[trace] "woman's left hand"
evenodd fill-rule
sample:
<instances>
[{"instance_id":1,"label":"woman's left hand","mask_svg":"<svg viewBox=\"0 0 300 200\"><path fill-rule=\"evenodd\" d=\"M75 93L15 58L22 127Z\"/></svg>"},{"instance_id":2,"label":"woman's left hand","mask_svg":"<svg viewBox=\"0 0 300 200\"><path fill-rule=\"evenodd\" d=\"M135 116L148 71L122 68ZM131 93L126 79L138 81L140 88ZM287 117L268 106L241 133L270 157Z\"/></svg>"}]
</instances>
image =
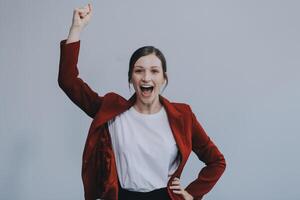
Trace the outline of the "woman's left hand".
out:
<instances>
[{"instance_id":1,"label":"woman's left hand","mask_svg":"<svg viewBox=\"0 0 300 200\"><path fill-rule=\"evenodd\" d=\"M170 189L173 189L173 192L177 194L181 194L185 200L193 200L193 196L191 195L185 190L180 186L180 179L176 177L175 177L172 182L171 184L173 184L170 187Z\"/></svg>"}]
</instances>

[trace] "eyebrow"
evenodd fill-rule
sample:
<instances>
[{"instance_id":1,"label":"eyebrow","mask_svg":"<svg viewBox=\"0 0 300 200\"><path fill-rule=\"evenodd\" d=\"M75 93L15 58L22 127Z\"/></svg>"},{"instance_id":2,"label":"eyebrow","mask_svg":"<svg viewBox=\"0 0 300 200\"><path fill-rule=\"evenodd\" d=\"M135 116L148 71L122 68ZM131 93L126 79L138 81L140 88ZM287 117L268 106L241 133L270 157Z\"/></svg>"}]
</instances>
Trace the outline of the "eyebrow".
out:
<instances>
[{"instance_id":1,"label":"eyebrow","mask_svg":"<svg viewBox=\"0 0 300 200\"><path fill-rule=\"evenodd\" d=\"M149 68L160 68L157 66L152 66ZM145 68L141 66L136 66L134 67L141 68Z\"/></svg>"}]
</instances>

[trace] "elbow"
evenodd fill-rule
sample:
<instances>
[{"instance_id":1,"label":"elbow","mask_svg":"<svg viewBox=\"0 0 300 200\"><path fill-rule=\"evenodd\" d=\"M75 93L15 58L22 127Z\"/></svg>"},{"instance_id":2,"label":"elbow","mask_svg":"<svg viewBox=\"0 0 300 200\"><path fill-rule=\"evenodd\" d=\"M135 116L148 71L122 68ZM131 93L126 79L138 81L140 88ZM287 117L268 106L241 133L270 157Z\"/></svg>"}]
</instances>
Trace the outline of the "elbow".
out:
<instances>
[{"instance_id":1,"label":"elbow","mask_svg":"<svg viewBox=\"0 0 300 200\"><path fill-rule=\"evenodd\" d=\"M217 168L218 170L221 174L225 171L227 164L226 159L225 161L224 155L220 153L217 157L215 157L214 161L213 161L209 163L206 164L209 166L211 166Z\"/></svg>"},{"instance_id":2,"label":"elbow","mask_svg":"<svg viewBox=\"0 0 300 200\"><path fill-rule=\"evenodd\" d=\"M227 162L223 154L220 156L219 165L223 172L225 171L227 164Z\"/></svg>"},{"instance_id":3,"label":"elbow","mask_svg":"<svg viewBox=\"0 0 300 200\"><path fill-rule=\"evenodd\" d=\"M64 81L59 77L58 77L57 81L58 85L61 89L65 89L66 87L66 85Z\"/></svg>"},{"instance_id":4,"label":"elbow","mask_svg":"<svg viewBox=\"0 0 300 200\"><path fill-rule=\"evenodd\" d=\"M63 78L59 76L58 77L57 82L59 86L62 90L65 90L71 87L72 84L71 81L65 78Z\"/></svg>"},{"instance_id":5,"label":"elbow","mask_svg":"<svg viewBox=\"0 0 300 200\"><path fill-rule=\"evenodd\" d=\"M227 165L227 163L225 159L223 154L220 153L214 157L214 160L213 158L210 162L204 163L209 167L214 168L220 173L218 174L222 174L225 170Z\"/></svg>"}]
</instances>

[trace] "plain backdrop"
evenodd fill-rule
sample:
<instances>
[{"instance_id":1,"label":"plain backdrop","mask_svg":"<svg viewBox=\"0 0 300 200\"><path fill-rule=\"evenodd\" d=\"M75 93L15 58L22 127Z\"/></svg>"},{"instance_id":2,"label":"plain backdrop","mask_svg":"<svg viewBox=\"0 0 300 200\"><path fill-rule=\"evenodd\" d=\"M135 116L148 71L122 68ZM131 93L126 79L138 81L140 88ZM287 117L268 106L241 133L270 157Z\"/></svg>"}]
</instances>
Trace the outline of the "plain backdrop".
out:
<instances>
[{"instance_id":1,"label":"plain backdrop","mask_svg":"<svg viewBox=\"0 0 300 200\"><path fill-rule=\"evenodd\" d=\"M81 35L81 45L78 65L81 78L100 94L114 91L128 99L131 95L127 82L128 61L133 51L144 45L155 45L165 54L168 66L169 84L163 95L171 101L189 103L207 133L225 156L227 163L226 171L212 190L204 199L211 200L295 200L299 199L300 157L299 141L300 107L300 36L300 2L295 0L251 0L246 1L230 0L191 1L159 0L148 1L140 0L129 1L104 0L90 1L94 8L94 14L89 24ZM30 200L83 200L83 187L81 177L81 161L83 149L89 126L92 120L73 103L68 98L58 86L57 80L59 57L59 42L67 37L71 23L74 8L86 5L88 1L65 1L1 0L0 5L0 65L1 69L0 78L0 199L7 200L15 199ZM181 177L181 184L185 187L196 178L198 172L204 165L192 153Z\"/></svg>"}]
</instances>

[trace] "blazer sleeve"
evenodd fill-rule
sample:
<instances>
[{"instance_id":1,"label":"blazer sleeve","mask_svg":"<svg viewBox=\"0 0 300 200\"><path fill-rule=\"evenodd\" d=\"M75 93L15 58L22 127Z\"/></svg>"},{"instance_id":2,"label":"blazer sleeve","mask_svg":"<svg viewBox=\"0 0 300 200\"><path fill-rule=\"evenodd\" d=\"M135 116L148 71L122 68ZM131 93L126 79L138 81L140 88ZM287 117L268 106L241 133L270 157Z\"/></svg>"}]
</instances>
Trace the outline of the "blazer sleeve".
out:
<instances>
[{"instance_id":1,"label":"blazer sleeve","mask_svg":"<svg viewBox=\"0 0 300 200\"><path fill-rule=\"evenodd\" d=\"M214 143L206 133L202 126L201 126L192 110L190 108L192 116L192 151L197 155L198 159L204 162L207 165L201 169L198 175L197 179L190 183L185 189L186 191L194 197L194 200L201 200L204 195L210 191L219 179L223 173L226 167L225 159L223 155Z\"/></svg>"},{"instance_id":2,"label":"blazer sleeve","mask_svg":"<svg viewBox=\"0 0 300 200\"><path fill-rule=\"evenodd\" d=\"M102 104L103 97L101 97L89 87L90 86L77 76L79 76L79 72L77 66L78 59L80 46L80 40L78 41L66 44L66 40L61 40L60 45L60 56L58 78L58 84L59 86L71 100L74 103L80 108L89 116L93 119Z\"/></svg>"}]
</instances>

